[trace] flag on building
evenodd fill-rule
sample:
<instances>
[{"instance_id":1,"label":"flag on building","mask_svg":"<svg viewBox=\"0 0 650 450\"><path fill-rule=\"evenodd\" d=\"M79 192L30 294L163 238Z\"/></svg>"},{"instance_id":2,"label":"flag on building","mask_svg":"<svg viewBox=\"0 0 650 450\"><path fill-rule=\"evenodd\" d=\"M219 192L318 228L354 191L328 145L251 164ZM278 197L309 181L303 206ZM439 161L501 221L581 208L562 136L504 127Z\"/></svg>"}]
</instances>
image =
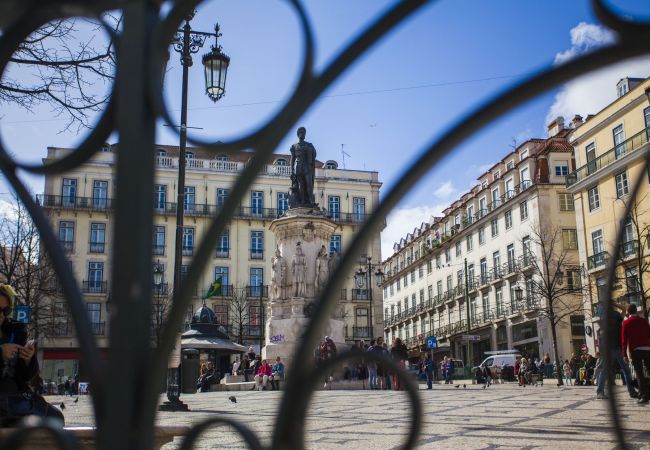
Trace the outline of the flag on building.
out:
<instances>
[{"instance_id":1,"label":"flag on building","mask_svg":"<svg viewBox=\"0 0 650 450\"><path fill-rule=\"evenodd\" d=\"M221 295L222 279L222 277L218 277L214 282L210 284L209 288L204 298L205 299L206 299L213 296L217 296Z\"/></svg>"}]
</instances>

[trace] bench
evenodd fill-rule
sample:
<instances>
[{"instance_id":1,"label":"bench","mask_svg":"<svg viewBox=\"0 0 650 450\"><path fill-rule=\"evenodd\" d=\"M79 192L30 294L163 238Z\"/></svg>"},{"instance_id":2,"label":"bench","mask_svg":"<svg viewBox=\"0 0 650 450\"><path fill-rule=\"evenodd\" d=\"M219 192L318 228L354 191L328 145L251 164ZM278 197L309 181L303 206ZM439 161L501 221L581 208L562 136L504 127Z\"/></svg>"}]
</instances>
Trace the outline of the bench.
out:
<instances>
[{"instance_id":1,"label":"bench","mask_svg":"<svg viewBox=\"0 0 650 450\"><path fill-rule=\"evenodd\" d=\"M156 426L154 429L153 450L158 450L164 445L173 441L174 437L187 435L190 427L184 426ZM80 449L87 450L96 449L97 447L95 440L95 427L65 427L64 431L72 435L77 439ZM41 450L51 448L56 448L51 434L39 431L37 432L30 432L29 437L20 448L27 450ZM5 440L11 434L19 429L16 428L0 428L0 442Z\"/></svg>"}]
</instances>

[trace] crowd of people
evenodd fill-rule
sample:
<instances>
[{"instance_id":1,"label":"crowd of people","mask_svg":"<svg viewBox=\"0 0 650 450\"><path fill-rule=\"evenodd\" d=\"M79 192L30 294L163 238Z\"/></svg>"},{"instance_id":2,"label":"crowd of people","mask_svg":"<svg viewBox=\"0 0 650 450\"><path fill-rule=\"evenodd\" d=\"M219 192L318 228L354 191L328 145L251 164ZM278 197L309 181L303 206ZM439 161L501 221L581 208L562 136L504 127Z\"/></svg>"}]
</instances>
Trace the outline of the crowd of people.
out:
<instances>
[{"instance_id":1,"label":"crowd of people","mask_svg":"<svg viewBox=\"0 0 650 450\"><path fill-rule=\"evenodd\" d=\"M266 359L262 359L261 356L257 356L252 346L248 348L248 352L244 354L241 360L237 357L232 366L231 375L242 375L245 382L249 382L252 375L255 384L251 390L266 390L270 386L272 390L279 390L279 383L284 380L285 366L280 357L277 357L275 363L271 366Z\"/></svg>"}]
</instances>

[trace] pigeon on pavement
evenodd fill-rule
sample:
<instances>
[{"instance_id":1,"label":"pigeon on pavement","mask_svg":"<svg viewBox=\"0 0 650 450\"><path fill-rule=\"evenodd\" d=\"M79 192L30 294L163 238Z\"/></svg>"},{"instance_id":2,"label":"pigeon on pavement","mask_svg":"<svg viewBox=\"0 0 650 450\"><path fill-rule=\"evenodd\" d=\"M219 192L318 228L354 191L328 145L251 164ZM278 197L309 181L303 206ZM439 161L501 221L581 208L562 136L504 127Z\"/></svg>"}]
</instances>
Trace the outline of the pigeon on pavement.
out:
<instances>
[{"instance_id":1,"label":"pigeon on pavement","mask_svg":"<svg viewBox=\"0 0 650 450\"><path fill-rule=\"evenodd\" d=\"M229 397L228 397L231 402L233 403L237 403L236 397L235 396L231 396Z\"/></svg>"},{"instance_id":2,"label":"pigeon on pavement","mask_svg":"<svg viewBox=\"0 0 650 450\"><path fill-rule=\"evenodd\" d=\"M78 403L79 399L79 397L77 397L74 401L73 403Z\"/></svg>"},{"instance_id":3,"label":"pigeon on pavement","mask_svg":"<svg viewBox=\"0 0 650 450\"><path fill-rule=\"evenodd\" d=\"M463 384L463 388L466 389L466 384Z\"/></svg>"},{"instance_id":4,"label":"pigeon on pavement","mask_svg":"<svg viewBox=\"0 0 650 450\"><path fill-rule=\"evenodd\" d=\"M455 387L457 390L460 386L461 385L456 385Z\"/></svg>"}]
</instances>

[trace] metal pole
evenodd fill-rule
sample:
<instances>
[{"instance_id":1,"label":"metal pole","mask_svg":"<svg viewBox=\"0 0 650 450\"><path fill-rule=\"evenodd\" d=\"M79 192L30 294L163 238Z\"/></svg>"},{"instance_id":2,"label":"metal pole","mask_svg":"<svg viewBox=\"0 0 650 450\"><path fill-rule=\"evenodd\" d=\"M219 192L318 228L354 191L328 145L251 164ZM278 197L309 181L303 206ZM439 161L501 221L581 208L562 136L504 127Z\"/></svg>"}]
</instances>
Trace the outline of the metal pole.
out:
<instances>
[{"instance_id":1,"label":"metal pole","mask_svg":"<svg viewBox=\"0 0 650 450\"><path fill-rule=\"evenodd\" d=\"M259 296L260 319L260 328L259 349L259 353L261 357L262 351L264 327L264 321L263 298L263 285L261 282L259 286L260 291Z\"/></svg>"},{"instance_id":2,"label":"metal pole","mask_svg":"<svg viewBox=\"0 0 650 450\"><path fill-rule=\"evenodd\" d=\"M372 274L371 273L371 257L368 257L367 260L368 267L367 268L367 281L369 304L369 318L370 326L369 335L369 339L372 340L374 332L373 328L373 302L371 278Z\"/></svg>"},{"instance_id":3,"label":"metal pole","mask_svg":"<svg viewBox=\"0 0 650 450\"><path fill-rule=\"evenodd\" d=\"M468 337L471 331L470 315L469 292L468 267L467 259L465 257L464 261L465 283L465 287L464 298L466 310L467 332ZM467 359L468 363L467 367L471 369L472 361L472 354L471 356L472 344L468 339L467 344Z\"/></svg>"}]
</instances>

